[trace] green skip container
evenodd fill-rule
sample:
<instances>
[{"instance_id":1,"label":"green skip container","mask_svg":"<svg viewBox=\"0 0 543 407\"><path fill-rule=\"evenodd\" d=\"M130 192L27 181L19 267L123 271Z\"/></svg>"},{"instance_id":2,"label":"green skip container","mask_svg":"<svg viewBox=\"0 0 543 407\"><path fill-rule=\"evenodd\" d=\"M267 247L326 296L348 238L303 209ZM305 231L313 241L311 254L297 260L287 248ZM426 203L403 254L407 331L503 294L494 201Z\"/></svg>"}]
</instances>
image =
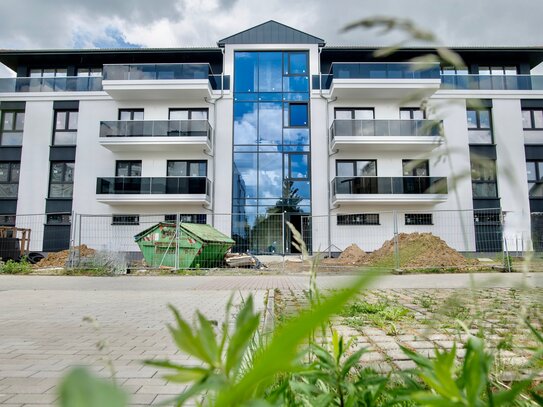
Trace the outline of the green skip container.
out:
<instances>
[{"instance_id":1,"label":"green skip container","mask_svg":"<svg viewBox=\"0 0 543 407\"><path fill-rule=\"evenodd\" d=\"M234 240L207 224L179 223L179 234L176 247L176 224L169 222L161 222L137 234L134 238L139 247L148 266L155 267L165 266L170 267L176 267L176 252L178 247L179 260L178 265L179 269L188 268L204 268L217 267L222 265L227 251L235 244Z\"/></svg>"}]
</instances>

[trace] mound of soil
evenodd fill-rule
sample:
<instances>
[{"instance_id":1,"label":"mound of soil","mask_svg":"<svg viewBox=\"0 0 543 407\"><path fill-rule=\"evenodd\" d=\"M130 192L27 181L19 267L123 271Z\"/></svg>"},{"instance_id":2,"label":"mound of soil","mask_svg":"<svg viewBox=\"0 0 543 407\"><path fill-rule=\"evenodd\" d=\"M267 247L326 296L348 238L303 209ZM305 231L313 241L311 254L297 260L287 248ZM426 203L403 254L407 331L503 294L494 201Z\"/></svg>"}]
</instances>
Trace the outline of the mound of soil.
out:
<instances>
[{"instance_id":1,"label":"mound of soil","mask_svg":"<svg viewBox=\"0 0 543 407\"><path fill-rule=\"evenodd\" d=\"M339 256L337 261L339 264L352 265L360 265L364 263L367 255L360 247L355 244L352 244L344 250Z\"/></svg>"},{"instance_id":2,"label":"mound of soil","mask_svg":"<svg viewBox=\"0 0 543 407\"><path fill-rule=\"evenodd\" d=\"M38 262L35 266L36 268L51 267L64 267L69 258L70 250L63 250L65 251L53 252L48 254L45 258ZM74 247L75 251L79 250L81 257L87 257L95 255L95 250L90 248L85 245L80 246Z\"/></svg>"},{"instance_id":3,"label":"mound of soil","mask_svg":"<svg viewBox=\"0 0 543 407\"><path fill-rule=\"evenodd\" d=\"M430 233L400 233L398 236L400 259L400 267L405 268L453 267L464 267L477 264L478 260L466 258L446 244L442 239ZM389 266L393 264L394 258L394 239L385 242L381 248L367 255L364 264L378 266Z\"/></svg>"}]
</instances>

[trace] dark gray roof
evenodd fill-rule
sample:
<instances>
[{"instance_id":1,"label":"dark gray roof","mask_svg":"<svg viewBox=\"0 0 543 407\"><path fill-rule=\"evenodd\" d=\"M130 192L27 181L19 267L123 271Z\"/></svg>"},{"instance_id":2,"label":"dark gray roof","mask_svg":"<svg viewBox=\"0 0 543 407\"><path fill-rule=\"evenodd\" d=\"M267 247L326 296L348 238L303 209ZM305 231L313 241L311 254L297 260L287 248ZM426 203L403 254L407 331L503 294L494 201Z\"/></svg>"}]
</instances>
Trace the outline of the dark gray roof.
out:
<instances>
[{"instance_id":1,"label":"dark gray roof","mask_svg":"<svg viewBox=\"0 0 543 407\"><path fill-rule=\"evenodd\" d=\"M325 44L324 40L272 20L251 28L218 41L218 45L222 47L226 44L317 44L321 46Z\"/></svg>"}]
</instances>

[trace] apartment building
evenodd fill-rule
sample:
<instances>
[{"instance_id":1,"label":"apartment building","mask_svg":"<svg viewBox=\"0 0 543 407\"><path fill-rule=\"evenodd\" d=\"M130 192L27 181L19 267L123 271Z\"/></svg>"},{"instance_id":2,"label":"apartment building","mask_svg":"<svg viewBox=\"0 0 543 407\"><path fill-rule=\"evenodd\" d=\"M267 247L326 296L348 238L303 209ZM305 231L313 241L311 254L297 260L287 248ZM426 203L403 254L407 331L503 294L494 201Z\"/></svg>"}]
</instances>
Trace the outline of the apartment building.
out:
<instances>
[{"instance_id":1,"label":"apartment building","mask_svg":"<svg viewBox=\"0 0 543 407\"><path fill-rule=\"evenodd\" d=\"M0 78L0 224L29 227L29 216L40 216L40 227L33 226L32 251L53 251L66 248L73 241L111 250L137 250L131 237L142 230L141 217L209 223L236 239L239 248L257 253L288 253L294 251L286 221L301 229L313 248L342 250L354 241L365 250L373 250L391 236L392 227L406 232L425 231L440 235L459 251L500 251L502 239L512 235L528 249L540 245L543 225L534 213L543 212L543 78L530 73L543 59L543 47L494 48L471 47L453 48L465 61L466 69L408 62L411 58L434 52L424 48L405 48L381 60L372 56L376 48L329 46L324 40L272 20L218 41L217 47L165 49L0 50L0 61L16 73L16 77ZM488 246L483 236L490 232L500 237ZM443 221L465 213L463 223ZM113 236L122 236L127 242L115 247ZM88 215L86 226L76 220L80 214Z\"/></svg>"}]
</instances>

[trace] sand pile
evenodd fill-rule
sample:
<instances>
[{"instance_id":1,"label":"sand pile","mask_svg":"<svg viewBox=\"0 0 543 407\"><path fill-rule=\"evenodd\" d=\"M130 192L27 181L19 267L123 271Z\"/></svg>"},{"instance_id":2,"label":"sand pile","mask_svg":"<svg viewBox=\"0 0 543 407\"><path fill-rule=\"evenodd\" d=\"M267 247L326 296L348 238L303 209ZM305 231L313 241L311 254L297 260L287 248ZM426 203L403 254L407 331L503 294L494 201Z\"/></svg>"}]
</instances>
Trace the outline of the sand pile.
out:
<instances>
[{"instance_id":1,"label":"sand pile","mask_svg":"<svg viewBox=\"0 0 543 407\"><path fill-rule=\"evenodd\" d=\"M46 258L43 259L34 266L38 268L47 267L64 267L69 258L70 250L64 250L64 251L49 253ZM81 257L86 257L95 255L95 250L90 248L84 245L72 248L76 251L79 250Z\"/></svg>"},{"instance_id":2,"label":"sand pile","mask_svg":"<svg viewBox=\"0 0 543 407\"><path fill-rule=\"evenodd\" d=\"M440 238L430 233L401 233L398 235L400 259L400 267L405 268L449 267L463 267L473 265L479 263L474 259L467 259L458 252L450 247ZM383 244L381 248L369 254L364 260L364 264L378 266L389 266L393 265L394 257L394 238Z\"/></svg>"},{"instance_id":3,"label":"sand pile","mask_svg":"<svg viewBox=\"0 0 543 407\"><path fill-rule=\"evenodd\" d=\"M358 265L363 264L367 255L362 249L355 244L352 244L344 250L338 258L337 262L341 264L350 265Z\"/></svg>"}]
</instances>

